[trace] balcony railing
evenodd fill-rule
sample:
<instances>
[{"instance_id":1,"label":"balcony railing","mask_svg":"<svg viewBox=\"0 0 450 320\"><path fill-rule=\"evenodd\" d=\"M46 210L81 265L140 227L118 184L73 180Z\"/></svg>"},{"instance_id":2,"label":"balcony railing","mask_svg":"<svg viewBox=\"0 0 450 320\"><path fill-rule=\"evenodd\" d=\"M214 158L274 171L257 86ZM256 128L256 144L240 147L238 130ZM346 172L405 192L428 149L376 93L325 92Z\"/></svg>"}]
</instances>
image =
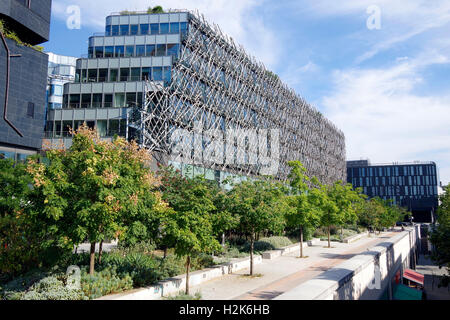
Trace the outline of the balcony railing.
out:
<instances>
[{"instance_id":1,"label":"balcony railing","mask_svg":"<svg viewBox=\"0 0 450 320\"><path fill-rule=\"evenodd\" d=\"M104 103L98 102L93 102L91 103L64 103L62 107L64 109L72 109L87 108L85 109L94 108L121 108L119 107L114 107L112 102L102 102ZM120 107L125 108L132 107L136 105L136 103L134 102L130 102Z\"/></svg>"},{"instance_id":2,"label":"balcony railing","mask_svg":"<svg viewBox=\"0 0 450 320\"><path fill-rule=\"evenodd\" d=\"M55 138L69 138L73 136L69 131L54 132L50 131L46 131L45 133L44 131L44 138L50 139ZM125 134L125 129L121 130L116 130L110 129L112 130L108 130L108 132L104 133L100 133L100 137L104 138L108 137L112 137L115 135L124 136Z\"/></svg>"}]
</instances>

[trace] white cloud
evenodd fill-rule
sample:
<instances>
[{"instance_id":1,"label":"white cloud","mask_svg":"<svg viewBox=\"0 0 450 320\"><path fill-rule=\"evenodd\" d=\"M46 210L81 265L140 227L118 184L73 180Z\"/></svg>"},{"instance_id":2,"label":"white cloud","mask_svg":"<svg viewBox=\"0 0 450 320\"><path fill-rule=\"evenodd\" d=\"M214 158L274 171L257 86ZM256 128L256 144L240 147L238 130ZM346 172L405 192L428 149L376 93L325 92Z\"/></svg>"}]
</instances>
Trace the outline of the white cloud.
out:
<instances>
[{"instance_id":1,"label":"white cloud","mask_svg":"<svg viewBox=\"0 0 450 320\"><path fill-rule=\"evenodd\" d=\"M78 5L81 9L82 26L88 26L103 30L106 16L114 12L119 12L124 10L137 11L144 11L150 6L161 4L164 9L180 9L197 10L204 15L209 22L213 22L218 25L225 33L233 38L237 44L242 44L247 52L255 56L269 67L273 67L278 60L279 54L277 40L273 31L265 27L263 17L254 13L257 8L263 5L265 1L249 0L167 0L161 3L151 2L144 0L130 0L126 1L120 0L53 0L53 13L56 18L63 20L67 19L66 8L70 5Z\"/></svg>"},{"instance_id":2,"label":"white cloud","mask_svg":"<svg viewBox=\"0 0 450 320\"><path fill-rule=\"evenodd\" d=\"M311 14L322 18L351 17L361 21L361 29L353 35L358 40L363 44L368 45L370 48L356 59L356 63L361 63L373 57L381 52L392 48L398 44L430 31L441 28L448 28L450 21L450 2L447 0L435 0L431 1L427 0L377 0L339 1L317 0L312 3L306 3L302 2L298 4L300 14ZM380 30L371 31L367 30L365 21L370 17L365 10L372 5L376 5L380 8L381 26Z\"/></svg>"},{"instance_id":3,"label":"white cloud","mask_svg":"<svg viewBox=\"0 0 450 320\"><path fill-rule=\"evenodd\" d=\"M326 111L326 115L346 134L347 155L348 159L370 158L372 162L411 161L419 160L426 161L436 161L441 170L441 180L450 182L450 163L448 156L450 152L450 94L446 93L438 96L417 95L415 91L423 83L422 72L427 67L434 64L449 63L447 58L429 51L413 59L404 60L393 66L383 69L354 69L343 71L335 71L333 75L334 87L334 92L323 98L322 103Z\"/></svg>"}]
</instances>

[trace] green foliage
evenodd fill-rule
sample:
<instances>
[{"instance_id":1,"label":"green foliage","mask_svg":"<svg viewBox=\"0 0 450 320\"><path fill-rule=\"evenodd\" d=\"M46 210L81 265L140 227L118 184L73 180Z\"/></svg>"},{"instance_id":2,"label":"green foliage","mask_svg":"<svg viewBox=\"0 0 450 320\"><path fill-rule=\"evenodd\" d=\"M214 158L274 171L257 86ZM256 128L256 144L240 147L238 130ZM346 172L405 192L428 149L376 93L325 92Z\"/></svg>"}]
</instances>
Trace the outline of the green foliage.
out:
<instances>
[{"instance_id":1,"label":"green foliage","mask_svg":"<svg viewBox=\"0 0 450 320\"><path fill-rule=\"evenodd\" d=\"M37 51L41 52L45 49L41 46L34 46L27 43L23 42L15 32L8 29L6 26L4 21L0 19L0 33L2 33L6 39L7 38L8 38L15 41L18 45L23 46L29 47Z\"/></svg>"},{"instance_id":2,"label":"green foliage","mask_svg":"<svg viewBox=\"0 0 450 320\"><path fill-rule=\"evenodd\" d=\"M262 238L257 241L255 241L254 246L254 251L257 252L263 252L265 251L277 249L288 246L293 244L291 240L289 238L282 236L276 236L272 237ZM250 244L251 243L247 242L242 246L242 251L246 252L250 252Z\"/></svg>"},{"instance_id":3,"label":"green foliage","mask_svg":"<svg viewBox=\"0 0 450 320\"><path fill-rule=\"evenodd\" d=\"M116 293L131 289L133 286L133 281L131 276L123 273L119 275L115 268L106 268L99 272L96 272L93 276L87 273L86 269L82 269L81 280L81 285L84 295L91 299L95 299L105 295Z\"/></svg>"},{"instance_id":4,"label":"green foliage","mask_svg":"<svg viewBox=\"0 0 450 320\"><path fill-rule=\"evenodd\" d=\"M434 250L432 255L432 259L441 267L446 267L448 274L444 276L441 280L440 286L448 286L450 281L450 185L448 185L442 189L444 189L444 193L439 197L440 203L438 210L437 221L438 222L430 236L431 241L434 246Z\"/></svg>"},{"instance_id":5,"label":"green foliage","mask_svg":"<svg viewBox=\"0 0 450 320\"><path fill-rule=\"evenodd\" d=\"M47 150L46 155L50 162L48 166L37 162L29 161L28 170L34 179L34 187L38 194L37 201L40 205L42 214L51 219L55 232L63 235L68 247L81 243L86 239L91 244L110 238L123 237L128 231L129 241L135 242L157 232L159 207L163 208L154 192L156 181L145 163L151 159L145 150L140 150L135 142L129 143L121 138L116 138L113 142L103 141L98 138L97 132L83 125L78 130L73 137L73 143L69 150ZM89 273L94 273L92 268Z\"/></svg>"},{"instance_id":6,"label":"green foliage","mask_svg":"<svg viewBox=\"0 0 450 320\"><path fill-rule=\"evenodd\" d=\"M147 13L150 14L154 14L163 13L165 12L161 6L156 6L152 8L150 7L148 8Z\"/></svg>"},{"instance_id":7,"label":"green foliage","mask_svg":"<svg viewBox=\"0 0 450 320\"><path fill-rule=\"evenodd\" d=\"M1 294L1 298L5 300L80 300L87 299L81 289L74 289L66 286L67 281L67 277L61 274L51 275L47 273L35 272L34 273L30 273L22 277L18 277L12 281L3 286Z\"/></svg>"}]
</instances>

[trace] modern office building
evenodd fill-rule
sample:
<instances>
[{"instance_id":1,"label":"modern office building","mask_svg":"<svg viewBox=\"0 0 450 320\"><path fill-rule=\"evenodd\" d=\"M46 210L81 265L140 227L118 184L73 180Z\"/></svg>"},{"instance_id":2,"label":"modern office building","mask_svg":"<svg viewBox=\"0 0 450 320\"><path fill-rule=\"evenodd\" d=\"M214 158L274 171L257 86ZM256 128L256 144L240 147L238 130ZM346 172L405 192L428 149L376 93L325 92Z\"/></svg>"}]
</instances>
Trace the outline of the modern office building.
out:
<instances>
[{"instance_id":1,"label":"modern office building","mask_svg":"<svg viewBox=\"0 0 450 320\"><path fill-rule=\"evenodd\" d=\"M1 0L0 5L0 19L4 28L15 33L20 40L28 45L22 45L9 37L4 29L0 36L0 108L2 115L0 122L0 158L6 157L21 160L30 154L34 154L41 148L45 118L46 96L46 84L48 56L37 48L32 47L49 40L51 0L32 1L28 0Z\"/></svg>"},{"instance_id":2,"label":"modern office building","mask_svg":"<svg viewBox=\"0 0 450 320\"><path fill-rule=\"evenodd\" d=\"M391 200L396 204L407 208L413 215L415 222L433 222L435 213L438 206L438 191L439 179L437 167L434 162L397 163L385 164L371 164L369 160L358 160L354 161L347 161L347 182L352 184L355 188L360 186L369 197L379 197L386 200Z\"/></svg>"},{"instance_id":3,"label":"modern office building","mask_svg":"<svg viewBox=\"0 0 450 320\"><path fill-rule=\"evenodd\" d=\"M48 67L47 90L47 110L56 109L62 109L63 101L63 90L64 84L75 81L75 77L76 63L77 58L68 56L59 55L52 53L48 53Z\"/></svg>"},{"instance_id":4,"label":"modern office building","mask_svg":"<svg viewBox=\"0 0 450 320\"><path fill-rule=\"evenodd\" d=\"M142 147L149 149L160 164L170 163L187 175L204 174L207 178L221 181L230 175L243 179L264 173L263 167L276 166L275 176L285 180L289 171L286 160L301 160L310 174L327 183L345 179L345 140L342 132L273 74L220 31L218 26L208 24L205 19L196 13L184 11L171 11L166 13L154 14L141 13L113 14L106 18L105 34L90 36L87 58L77 59L75 83L69 83L64 86L63 108L50 110L47 118L46 133L48 140L56 146L63 140L65 146L70 146L71 140L68 127L76 128L84 122L91 127L96 127L101 137L108 138L116 134L138 141ZM174 137L179 130L188 134L181 138L184 147L191 147L193 157L172 157L179 145ZM214 160L204 154L209 151L214 140L220 148L213 149ZM220 154L233 154L226 162ZM211 136L212 130L219 136L215 141Z\"/></svg>"}]
</instances>

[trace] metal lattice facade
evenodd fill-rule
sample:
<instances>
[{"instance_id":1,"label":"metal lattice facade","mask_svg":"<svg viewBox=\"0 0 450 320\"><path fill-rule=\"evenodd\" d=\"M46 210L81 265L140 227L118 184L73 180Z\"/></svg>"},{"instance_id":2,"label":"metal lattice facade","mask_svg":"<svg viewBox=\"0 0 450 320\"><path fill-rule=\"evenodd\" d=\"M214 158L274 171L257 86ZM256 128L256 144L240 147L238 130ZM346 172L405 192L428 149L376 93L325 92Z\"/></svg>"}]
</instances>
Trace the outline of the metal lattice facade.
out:
<instances>
[{"instance_id":1,"label":"metal lattice facade","mask_svg":"<svg viewBox=\"0 0 450 320\"><path fill-rule=\"evenodd\" d=\"M300 160L305 166L309 175L318 177L322 183L331 183L337 180L346 181L345 144L345 136L339 129L292 90L282 83L277 76L265 69L264 65L245 53L244 49L234 43L232 39L223 34L217 25L211 25L197 13L189 13L189 31L181 36L181 56L172 63L172 78L169 84L156 86L155 82L148 82L143 107L131 109L129 119L129 127L136 132L141 144L150 150L170 154L174 146L170 139L171 135L180 127L192 133L200 122L202 132L212 129L224 131L239 129L255 129L261 131L273 129L279 129L279 154L272 152L273 160L279 162L277 178L282 180L286 179L289 172L286 162L290 160ZM241 175L258 175L258 165L239 165L216 163L204 160L201 165L206 168L229 171ZM245 145L235 144L234 148L241 148ZM229 147L224 140L225 148Z\"/></svg>"}]
</instances>

